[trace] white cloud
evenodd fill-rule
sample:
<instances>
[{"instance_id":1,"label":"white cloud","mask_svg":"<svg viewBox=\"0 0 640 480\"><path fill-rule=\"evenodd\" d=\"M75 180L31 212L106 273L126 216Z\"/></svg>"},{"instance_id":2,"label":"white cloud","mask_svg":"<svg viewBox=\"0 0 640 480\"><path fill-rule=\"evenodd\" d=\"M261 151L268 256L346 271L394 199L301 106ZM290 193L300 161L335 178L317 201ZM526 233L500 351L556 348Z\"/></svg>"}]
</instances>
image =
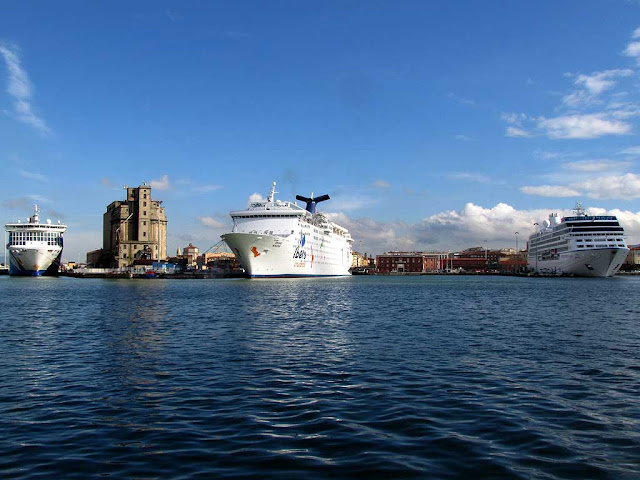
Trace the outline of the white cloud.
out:
<instances>
[{"instance_id":1,"label":"white cloud","mask_svg":"<svg viewBox=\"0 0 640 480\"><path fill-rule=\"evenodd\" d=\"M10 114L15 117L20 121L33 127L43 134L49 134L51 131L44 121L37 115L33 111L31 103L32 92L31 85L26 71L22 68L20 59L17 53L17 48L4 42L0 42L0 56L4 58L8 73L8 79L7 92L14 100L13 110Z\"/></svg>"},{"instance_id":2,"label":"white cloud","mask_svg":"<svg viewBox=\"0 0 640 480\"><path fill-rule=\"evenodd\" d=\"M379 188L383 188L385 189L390 188L390 184L386 181L382 180L376 180L373 184L374 187Z\"/></svg>"},{"instance_id":3,"label":"white cloud","mask_svg":"<svg viewBox=\"0 0 640 480\"><path fill-rule=\"evenodd\" d=\"M33 172L26 171L22 169L18 171L19 175L25 178L32 180L36 180L45 183L49 181L48 178L41 174Z\"/></svg>"},{"instance_id":4,"label":"white cloud","mask_svg":"<svg viewBox=\"0 0 640 480\"><path fill-rule=\"evenodd\" d=\"M566 163L563 168L570 170L582 172L600 172L618 170L629 166L630 162L613 162L609 160L603 159L601 160L585 160L570 162Z\"/></svg>"},{"instance_id":5,"label":"white cloud","mask_svg":"<svg viewBox=\"0 0 640 480\"><path fill-rule=\"evenodd\" d=\"M199 220L203 226L214 228L219 228L217 229L223 228L227 225L217 220L212 217L207 216L205 217L198 217Z\"/></svg>"},{"instance_id":6,"label":"white cloud","mask_svg":"<svg viewBox=\"0 0 640 480\"><path fill-rule=\"evenodd\" d=\"M640 155L640 146L635 146L637 147L630 147L619 152L620 154L631 155Z\"/></svg>"},{"instance_id":7,"label":"white cloud","mask_svg":"<svg viewBox=\"0 0 640 480\"><path fill-rule=\"evenodd\" d=\"M629 44L628 44L626 48L623 52L624 55L632 57L640 57L640 42L633 42Z\"/></svg>"},{"instance_id":8,"label":"white cloud","mask_svg":"<svg viewBox=\"0 0 640 480\"><path fill-rule=\"evenodd\" d=\"M512 126L510 126L506 128L505 136L509 137L518 138L527 138L532 136L532 134L526 131L521 128Z\"/></svg>"},{"instance_id":9,"label":"white cloud","mask_svg":"<svg viewBox=\"0 0 640 480\"><path fill-rule=\"evenodd\" d=\"M559 217L572 215L571 210L554 208L527 210L517 210L508 204L500 203L491 208L487 208L468 202L462 209L442 212L428 217L417 223L410 224L401 222L380 222L365 218L352 218L343 213L330 214L330 219L349 229L354 239L354 250L376 254L392 250L453 251L486 244L491 248L511 248L515 246L516 237L515 232L519 232L518 238L520 247L524 248L529 235L535 231L534 223L542 223L550 213L558 213ZM591 215L617 215L625 230L631 244L640 242L640 212L613 210L609 211L598 207L586 208L587 213Z\"/></svg>"},{"instance_id":10,"label":"white cloud","mask_svg":"<svg viewBox=\"0 0 640 480\"><path fill-rule=\"evenodd\" d=\"M265 202L266 200L262 195L256 192L256 193L251 194L248 200L248 202L247 206L248 206L253 203L260 202Z\"/></svg>"},{"instance_id":11,"label":"white cloud","mask_svg":"<svg viewBox=\"0 0 640 480\"><path fill-rule=\"evenodd\" d=\"M167 190L171 188L171 187L168 175L164 174L160 180L151 180L150 185L153 188L159 190Z\"/></svg>"},{"instance_id":12,"label":"white cloud","mask_svg":"<svg viewBox=\"0 0 640 480\"><path fill-rule=\"evenodd\" d=\"M496 181L488 176L483 174L467 172L459 172L457 173L452 173L447 175L447 177L456 180L466 180L479 183L492 183Z\"/></svg>"},{"instance_id":13,"label":"white cloud","mask_svg":"<svg viewBox=\"0 0 640 480\"><path fill-rule=\"evenodd\" d=\"M608 89L612 88L616 83L613 79L631 76L634 72L630 69L614 69L600 72L595 72L590 75L579 74L574 82L578 86L582 86L591 94L598 95Z\"/></svg>"},{"instance_id":14,"label":"white cloud","mask_svg":"<svg viewBox=\"0 0 640 480\"><path fill-rule=\"evenodd\" d=\"M546 133L551 139L584 139L595 138L607 135L622 135L631 133L631 125L621 121L608 119L605 115L601 113L596 114L572 115L549 118L540 117L538 120L538 127Z\"/></svg>"},{"instance_id":15,"label":"white cloud","mask_svg":"<svg viewBox=\"0 0 640 480\"><path fill-rule=\"evenodd\" d=\"M600 175L595 175L567 185L553 185L531 186L521 187L521 191L526 194L548 197L570 197L583 195L595 199L613 199L630 201L640 197L640 176L632 173L618 174L604 176ZM593 170L589 173L600 173Z\"/></svg>"},{"instance_id":16,"label":"white cloud","mask_svg":"<svg viewBox=\"0 0 640 480\"><path fill-rule=\"evenodd\" d=\"M602 177L598 177L582 182L580 185L587 193L590 198L601 199L612 199L631 200L636 198L640 198L640 177L632 173L628 173L623 175L614 175Z\"/></svg>"},{"instance_id":17,"label":"white cloud","mask_svg":"<svg viewBox=\"0 0 640 480\"><path fill-rule=\"evenodd\" d=\"M528 195L540 196L545 197L568 197L579 196L581 193L569 187L561 186L543 185L541 186L526 186L519 188L522 192Z\"/></svg>"},{"instance_id":18,"label":"white cloud","mask_svg":"<svg viewBox=\"0 0 640 480\"><path fill-rule=\"evenodd\" d=\"M640 38L640 27L639 27L635 29L632 35L632 38Z\"/></svg>"}]
</instances>

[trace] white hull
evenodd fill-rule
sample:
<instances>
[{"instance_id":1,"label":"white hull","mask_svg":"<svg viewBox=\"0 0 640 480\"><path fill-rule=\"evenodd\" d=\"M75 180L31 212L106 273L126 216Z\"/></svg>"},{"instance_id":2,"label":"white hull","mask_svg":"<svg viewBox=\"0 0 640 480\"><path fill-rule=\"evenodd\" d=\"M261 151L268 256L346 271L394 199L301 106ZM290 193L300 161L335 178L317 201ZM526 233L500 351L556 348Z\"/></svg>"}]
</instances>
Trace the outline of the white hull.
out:
<instances>
[{"instance_id":1,"label":"white hull","mask_svg":"<svg viewBox=\"0 0 640 480\"><path fill-rule=\"evenodd\" d=\"M229 233L221 236L234 253L249 277L291 277L314 276L344 276L349 275L351 248L344 239L341 245L338 240L334 239L329 246L316 241L300 241L301 236L291 235L285 237L273 235L261 235L246 233Z\"/></svg>"},{"instance_id":2,"label":"white hull","mask_svg":"<svg viewBox=\"0 0 640 480\"><path fill-rule=\"evenodd\" d=\"M27 275L38 276L43 275L56 259L62 251L62 247L52 246L47 246L43 247L33 247L9 248L10 268L10 275Z\"/></svg>"},{"instance_id":3,"label":"white hull","mask_svg":"<svg viewBox=\"0 0 640 480\"><path fill-rule=\"evenodd\" d=\"M540 260L530 256L528 260L529 267L536 273L542 274L569 275L593 277L610 277L616 274L619 270L629 252L629 248L602 248L600 249L573 251L560 254L557 259Z\"/></svg>"}]
</instances>

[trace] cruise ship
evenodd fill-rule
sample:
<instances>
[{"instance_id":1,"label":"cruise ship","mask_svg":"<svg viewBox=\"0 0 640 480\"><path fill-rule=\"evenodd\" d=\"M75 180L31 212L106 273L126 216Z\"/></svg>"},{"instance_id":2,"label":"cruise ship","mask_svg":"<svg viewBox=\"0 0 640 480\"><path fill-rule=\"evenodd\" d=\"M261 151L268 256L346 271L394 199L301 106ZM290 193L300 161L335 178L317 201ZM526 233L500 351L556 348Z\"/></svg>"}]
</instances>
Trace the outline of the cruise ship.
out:
<instances>
[{"instance_id":1,"label":"cruise ship","mask_svg":"<svg viewBox=\"0 0 640 480\"><path fill-rule=\"evenodd\" d=\"M295 202L276 200L275 195L276 182L274 181L266 201L252 202L246 210L229 212L233 222L232 232L220 236L233 252L249 277L295 277L318 276L345 276L350 274L352 251L352 238L346 229L332 222L323 214L316 211L317 204L330 199L328 195L305 197L299 195L295 198L307 204L304 208Z\"/></svg>"},{"instance_id":2,"label":"cruise ship","mask_svg":"<svg viewBox=\"0 0 640 480\"><path fill-rule=\"evenodd\" d=\"M593 277L609 277L615 275L619 270L629 252L624 235L624 230L615 216L588 216L579 202L573 211L576 215L560 219L555 213L549 215L549 220L545 220L539 231L530 236L528 244L528 266L533 272L541 274L586 276Z\"/></svg>"},{"instance_id":3,"label":"cruise ship","mask_svg":"<svg viewBox=\"0 0 640 480\"><path fill-rule=\"evenodd\" d=\"M55 225L48 218L45 224L40 222L38 205L34 209L34 214L28 219L27 223L7 223L5 227L7 238L6 245L8 252L10 265L9 270L9 275L37 276L58 274L63 247L63 237L67 227L59 222Z\"/></svg>"}]
</instances>

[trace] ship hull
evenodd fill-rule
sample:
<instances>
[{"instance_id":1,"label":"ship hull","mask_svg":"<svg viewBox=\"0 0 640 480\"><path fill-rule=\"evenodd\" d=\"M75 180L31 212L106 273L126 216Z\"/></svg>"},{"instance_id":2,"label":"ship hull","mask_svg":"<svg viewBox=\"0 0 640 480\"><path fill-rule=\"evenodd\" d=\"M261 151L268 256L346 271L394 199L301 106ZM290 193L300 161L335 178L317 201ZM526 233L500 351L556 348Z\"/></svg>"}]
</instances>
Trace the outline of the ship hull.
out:
<instances>
[{"instance_id":1,"label":"ship hull","mask_svg":"<svg viewBox=\"0 0 640 480\"><path fill-rule=\"evenodd\" d=\"M555 259L537 260L529 256L528 262L529 266L535 273L555 275L570 275L588 277L609 277L614 276L618 272L624 261L629 251L629 248L602 248L567 252L561 254Z\"/></svg>"},{"instance_id":2,"label":"ship hull","mask_svg":"<svg viewBox=\"0 0 640 480\"><path fill-rule=\"evenodd\" d=\"M57 274L57 268L53 268L55 264L59 264L62 248L45 249L29 248L20 247L22 248L9 248L10 269L9 274L12 276L48 276Z\"/></svg>"},{"instance_id":3,"label":"ship hull","mask_svg":"<svg viewBox=\"0 0 640 480\"><path fill-rule=\"evenodd\" d=\"M252 278L269 277L304 277L349 276L350 256L350 249L345 241L343 246L335 245L330 249L321 245L314 246L311 242L300 241L301 237L291 235L287 237L272 235L261 235L246 233L229 233L221 236L243 267L247 276Z\"/></svg>"}]
</instances>

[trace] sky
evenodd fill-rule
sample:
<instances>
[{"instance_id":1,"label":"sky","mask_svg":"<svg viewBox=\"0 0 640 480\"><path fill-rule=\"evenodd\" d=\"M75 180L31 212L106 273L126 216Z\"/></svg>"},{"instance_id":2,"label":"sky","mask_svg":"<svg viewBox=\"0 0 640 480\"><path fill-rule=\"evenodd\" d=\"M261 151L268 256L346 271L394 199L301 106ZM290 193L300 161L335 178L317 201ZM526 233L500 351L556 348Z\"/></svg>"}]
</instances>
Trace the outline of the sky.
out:
<instances>
[{"instance_id":1,"label":"sky","mask_svg":"<svg viewBox=\"0 0 640 480\"><path fill-rule=\"evenodd\" d=\"M443 2L431 1L116 1L103 2L3 0L0 9L0 160L5 178L0 191L0 217L5 223L27 218L37 202L45 217L68 224L63 261L85 261L87 251L102 248L102 217L109 203L126 198L123 187L151 183L153 200L163 200L168 219L168 252L192 243L205 251L232 227L228 211L246 208L250 198L266 197L272 182L277 181L277 199L293 200L296 194L332 196L318 208L352 232L355 250L375 255L390 250L448 251L469 247L508 248L524 244L534 228L553 212L568 216L578 200L590 214L617 214L632 245L640 242L640 0Z\"/></svg>"}]
</instances>

